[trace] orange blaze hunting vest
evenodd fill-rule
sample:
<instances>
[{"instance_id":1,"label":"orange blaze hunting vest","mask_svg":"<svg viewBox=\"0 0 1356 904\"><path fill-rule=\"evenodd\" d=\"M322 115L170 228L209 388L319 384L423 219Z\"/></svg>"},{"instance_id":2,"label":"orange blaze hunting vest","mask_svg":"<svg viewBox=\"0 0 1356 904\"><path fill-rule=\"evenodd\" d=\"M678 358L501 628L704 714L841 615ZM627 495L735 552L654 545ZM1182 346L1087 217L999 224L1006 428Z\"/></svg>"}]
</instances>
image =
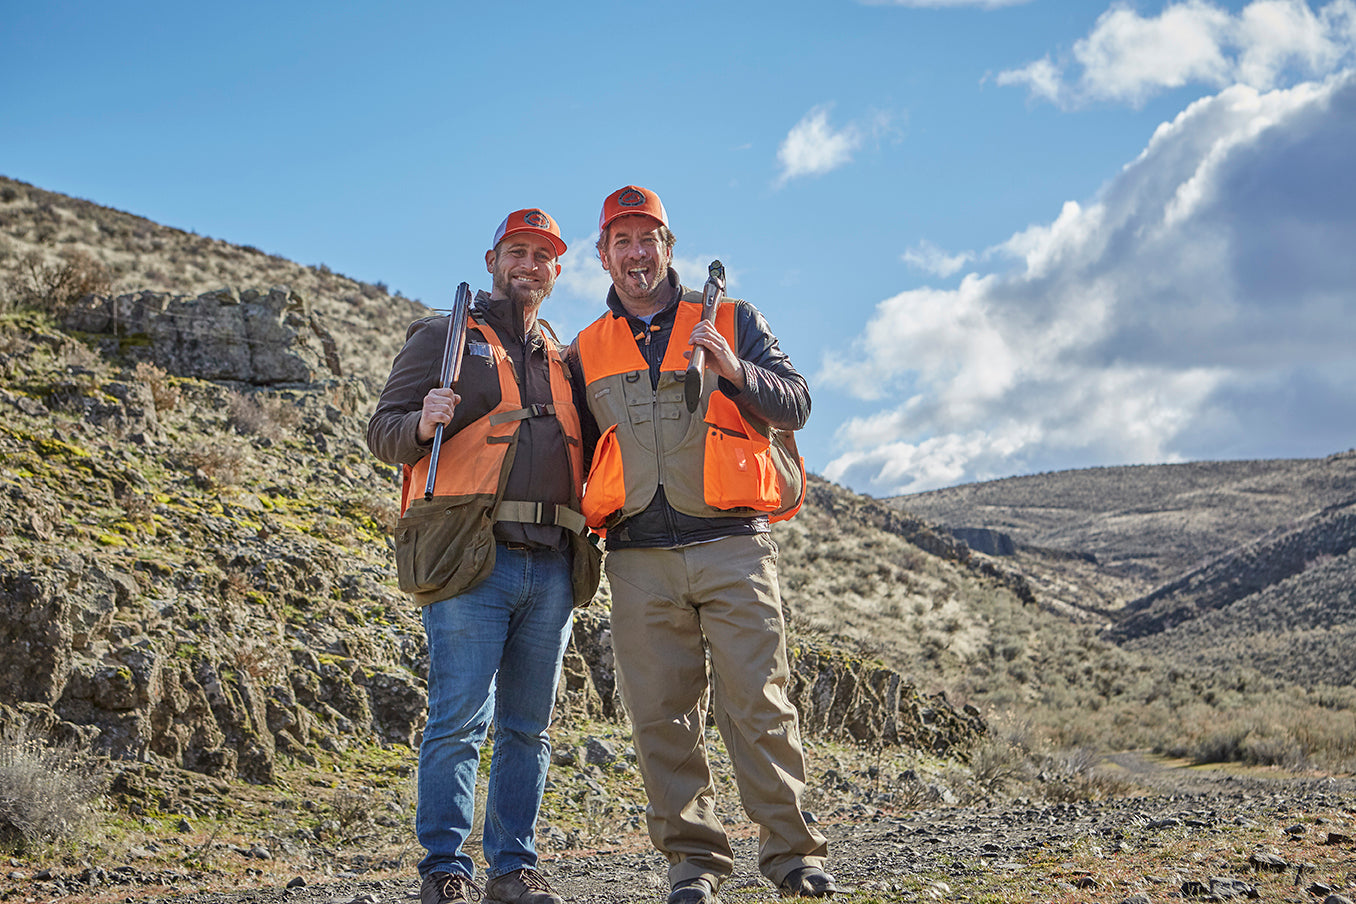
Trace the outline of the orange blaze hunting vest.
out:
<instances>
[{"instance_id":1,"label":"orange blaze hunting vest","mask_svg":"<svg viewBox=\"0 0 1356 904\"><path fill-rule=\"evenodd\" d=\"M547 339L546 348L550 371L551 405L524 408L513 365L494 330L473 320L468 327L481 335L491 350L499 382L501 399L496 407L443 442L439 455L440 463L434 487L434 498L485 496L498 500L506 483L511 459L508 454L516 443L519 424L528 417L552 414L559 421L569 457L574 492L577 497L582 487L582 443L579 417L573 401L570 381L557 346ZM421 498L427 483L430 455L411 466L405 466L400 510L403 514L415 498ZM503 520L533 520L522 518L511 518Z\"/></svg>"},{"instance_id":2,"label":"orange blaze hunting vest","mask_svg":"<svg viewBox=\"0 0 1356 904\"><path fill-rule=\"evenodd\" d=\"M783 484L767 426L746 421L736 404L716 388L717 380L707 377L696 413L687 411L684 389L689 335L700 318L702 293L688 290L679 303L656 385L652 387L649 366L638 345L649 342L648 333L633 334L629 320L606 313L580 333L576 343L586 386L586 402L602 430L581 502L588 525L596 529L615 525L646 508L662 484L667 502L678 512L697 517L770 514L777 520L791 516L799 506L783 506ZM714 325L732 348L737 348L734 301L719 304Z\"/></svg>"},{"instance_id":3,"label":"orange blaze hunting vest","mask_svg":"<svg viewBox=\"0 0 1356 904\"><path fill-rule=\"evenodd\" d=\"M572 386L558 347L549 337L545 342L550 374L551 403L523 408L514 367L493 329L472 319L468 325L489 345L502 396L495 408L442 442L432 497L424 499L431 456L404 468L400 517L394 537L399 586L423 606L456 595L485 579L494 568L496 544L493 531L496 520L560 525L566 531L572 555L571 581L575 605L586 605L597 589L600 553L587 539L583 516L575 509L582 485L582 445L579 415L573 401ZM557 419L565 441L573 485L571 506L502 499L516 449L520 424L525 418L550 415Z\"/></svg>"}]
</instances>

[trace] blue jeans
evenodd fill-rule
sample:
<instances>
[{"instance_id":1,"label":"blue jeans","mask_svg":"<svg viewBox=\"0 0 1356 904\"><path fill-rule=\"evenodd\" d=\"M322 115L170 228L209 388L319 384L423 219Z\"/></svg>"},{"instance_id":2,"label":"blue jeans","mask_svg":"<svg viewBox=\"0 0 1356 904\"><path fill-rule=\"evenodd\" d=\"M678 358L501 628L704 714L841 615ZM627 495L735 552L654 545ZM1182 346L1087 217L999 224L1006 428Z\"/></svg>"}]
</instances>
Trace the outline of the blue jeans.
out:
<instances>
[{"instance_id":1,"label":"blue jeans","mask_svg":"<svg viewBox=\"0 0 1356 904\"><path fill-rule=\"evenodd\" d=\"M494 570L486 580L460 595L423 607L423 620L429 648L428 718L419 752L416 833L427 854L418 866L421 877L437 872L458 872L474 878L474 864L462 847L472 828L480 748L493 721L495 731L482 843L489 877L537 865L534 832L549 763L549 727L563 654L570 636L573 610L568 558L557 551L512 549L498 543Z\"/></svg>"}]
</instances>

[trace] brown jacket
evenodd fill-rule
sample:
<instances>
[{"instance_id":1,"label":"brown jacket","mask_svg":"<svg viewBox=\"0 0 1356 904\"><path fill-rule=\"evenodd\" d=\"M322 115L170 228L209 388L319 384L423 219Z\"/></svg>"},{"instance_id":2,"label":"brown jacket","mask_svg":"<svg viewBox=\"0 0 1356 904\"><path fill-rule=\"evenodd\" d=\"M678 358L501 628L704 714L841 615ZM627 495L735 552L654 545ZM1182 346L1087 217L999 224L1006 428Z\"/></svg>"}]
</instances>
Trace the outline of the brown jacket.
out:
<instances>
[{"instance_id":1,"label":"brown jacket","mask_svg":"<svg viewBox=\"0 0 1356 904\"><path fill-rule=\"evenodd\" d=\"M389 463L412 465L430 453L431 443L419 443L416 433L424 396L438 385L447 330L446 316L426 318L410 325L405 344L395 361L367 430L367 445L376 457ZM527 418L521 424L517 450L509 474L503 498L569 505L571 501L571 479L564 437L554 417ZM496 332L515 368L524 406L550 403L550 375L540 323L527 337L522 334L522 315L508 299L493 300L483 291L477 293L473 312ZM462 399L445 431L448 436L490 412L500 401L498 376L486 349L475 333L468 331L460 377L455 386ZM503 521L495 523L496 540L566 550L565 532L559 526Z\"/></svg>"}]
</instances>

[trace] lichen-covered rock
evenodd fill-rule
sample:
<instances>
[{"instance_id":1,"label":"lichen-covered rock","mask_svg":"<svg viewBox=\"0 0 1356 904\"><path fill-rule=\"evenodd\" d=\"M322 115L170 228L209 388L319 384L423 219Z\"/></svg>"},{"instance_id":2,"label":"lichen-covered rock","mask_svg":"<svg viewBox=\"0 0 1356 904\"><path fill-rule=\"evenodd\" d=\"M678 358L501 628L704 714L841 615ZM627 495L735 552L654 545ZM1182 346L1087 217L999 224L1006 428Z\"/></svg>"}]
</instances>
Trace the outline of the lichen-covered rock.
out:
<instances>
[{"instance_id":1,"label":"lichen-covered rock","mask_svg":"<svg viewBox=\"0 0 1356 904\"><path fill-rule=\"evenodd\" d=\"M901 746L964 758L968 748L982 736L986 728L976 712L956 711L941 694L926 699L898 673L876 663L832 649L794 645L790 651L792 676L787 693L800 714L805 734L871 745Z\"/></svg>"},{"instance_id":2,"label":"lichen-covered rock","mask_svg":"<svg viewBox=\"0 0 1356 904\"><path fill-rule=\"evenodd\" d=\"M287 287L274 287L264 292L252 289L239 293L228 286L190 298L146 291L110 298L88 296L71 306L62 321L66 329L124 337L141 337L149 340L149 358L159 367L178 376L261 385L303 383L344 375L337 344L326 326L302 296Z\"/></svg>"}]
</instances>

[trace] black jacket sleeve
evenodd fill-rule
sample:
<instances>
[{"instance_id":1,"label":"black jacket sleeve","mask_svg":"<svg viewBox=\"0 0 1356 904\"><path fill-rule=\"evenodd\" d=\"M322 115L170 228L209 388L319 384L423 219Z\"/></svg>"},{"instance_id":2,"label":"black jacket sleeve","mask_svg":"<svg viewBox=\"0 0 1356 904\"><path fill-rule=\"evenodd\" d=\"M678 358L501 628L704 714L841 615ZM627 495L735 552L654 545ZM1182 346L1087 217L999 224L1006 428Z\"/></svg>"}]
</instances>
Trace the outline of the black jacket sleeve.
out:
<instances>
[{"instance_id":1,"label":"black jacket sleeve","mask_svg":"<svg viewBox=\"0 0 1356 904\"><path fill-rule=\"evenodd\" d=\"M807 422L812 405L807 382L780 347L765 318L752 304L741 300L736 303L736 330L739 346L736 352L741 361L746 385L742 392L723 378L718 387L737 404L742 411L780 430L799 430Z\"/></svg>"}]
</instances>

